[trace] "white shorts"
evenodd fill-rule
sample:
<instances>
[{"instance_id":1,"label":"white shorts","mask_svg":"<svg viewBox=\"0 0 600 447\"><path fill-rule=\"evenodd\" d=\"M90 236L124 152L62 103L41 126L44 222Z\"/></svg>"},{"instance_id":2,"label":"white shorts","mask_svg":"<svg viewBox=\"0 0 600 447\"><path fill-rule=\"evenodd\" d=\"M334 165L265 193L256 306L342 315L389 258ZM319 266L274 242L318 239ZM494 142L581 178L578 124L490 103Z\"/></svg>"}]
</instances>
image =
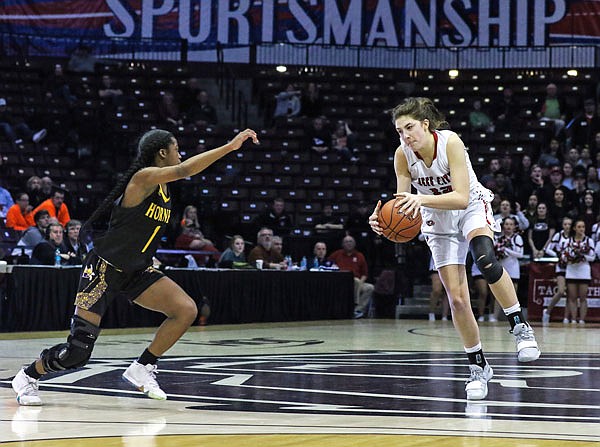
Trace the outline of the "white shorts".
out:
<instances>
[{"instance_id":1,"label":"white shorts","mask_svg":"<svg viewBox=\"0 0 600 447\"><path fill-rule=\"evenodd\" d=\"M466 238L470 232L476 229L488 227L496 233L501 230L493 218L493 214L488 197L482 197L471 201L465 210L440 210L422 207L421 212L423 220L421 230L430 249L436 269L449 265L455 264L464 265L468 251L468 243Z\"/></svg>"}]
</instances>

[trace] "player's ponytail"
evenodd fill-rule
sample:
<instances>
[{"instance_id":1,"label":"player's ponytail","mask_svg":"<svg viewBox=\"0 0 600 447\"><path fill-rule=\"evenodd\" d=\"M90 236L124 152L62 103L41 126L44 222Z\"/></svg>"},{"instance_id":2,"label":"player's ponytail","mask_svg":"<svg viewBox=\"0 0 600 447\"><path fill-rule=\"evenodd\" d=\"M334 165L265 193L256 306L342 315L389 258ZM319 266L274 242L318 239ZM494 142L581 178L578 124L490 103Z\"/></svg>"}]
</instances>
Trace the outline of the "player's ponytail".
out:
<instances>
[{"instance_id":1,"label":"player's ponytail","mask_svg":"<svg viewBox=\"0 0 600 447\"><path fill-rule=\"evenodd\" d=\"M109 211L113 206L115 201L123 194L128 183L135 173L141 169L153 165L155 157L159 150L167 148L173 141L174 137L172 133L164 130L155 129L147 132L140 138L137 151L138 155L126 172L122 173L116 184L107 196L82 227L80 233L80 241L84 241L84 235L92 230L92 223Z\"/></svg>"},{"instance_id":2,"label":"player's ponytail","mask_svg":"<svg viewBox=\"0 0 600 447\"><path fill-rule=\"evenodd\" d=\"M418 121L422 121L426 119L429 121L429 128L431 131L449 128L449 124L445 119L444 115L438 110L430 99L422 97L410 97L405 99L402 103L395 107L392 111L392 119L394 123L400 116L410 116Z\"/></svg>"}]
</instances>

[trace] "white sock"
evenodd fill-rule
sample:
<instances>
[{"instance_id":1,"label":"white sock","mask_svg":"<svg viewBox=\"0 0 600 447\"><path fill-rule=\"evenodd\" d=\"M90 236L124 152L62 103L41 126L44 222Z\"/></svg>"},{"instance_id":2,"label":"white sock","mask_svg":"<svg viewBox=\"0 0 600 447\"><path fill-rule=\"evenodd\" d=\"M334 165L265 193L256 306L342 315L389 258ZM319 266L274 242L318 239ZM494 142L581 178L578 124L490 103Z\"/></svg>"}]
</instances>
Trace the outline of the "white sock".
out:
<instances>
[{"instance_id":1,"label":"white sock","mask_svg":"<svg viewBox=\"0 0 600 447\"><path fill-rule=\"evenodd\" d=\"M473 353L477 352L482 349L481 343L479 343L472 347L464 347L465 352L468 353Z\"/></svg>"},{"instance_id":2,"label":"white sock","mask_svg":"<svg viewBox=\"0 0 600 447\"><path fill-rule=\"evenodd\" d=\"M519 303L516 303L516 304L508 308L503 308L503 311L507 316L513 313L515 313L521 311L521 307Z\"/></svg>"}]
</instances>

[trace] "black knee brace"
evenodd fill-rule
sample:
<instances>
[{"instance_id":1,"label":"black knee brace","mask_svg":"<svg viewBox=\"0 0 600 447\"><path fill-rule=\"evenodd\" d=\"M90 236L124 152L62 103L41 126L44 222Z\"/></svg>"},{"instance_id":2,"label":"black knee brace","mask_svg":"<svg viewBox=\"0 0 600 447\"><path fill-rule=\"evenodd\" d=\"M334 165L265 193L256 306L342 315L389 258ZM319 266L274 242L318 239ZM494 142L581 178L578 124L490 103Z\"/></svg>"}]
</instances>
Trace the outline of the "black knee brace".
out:
<instances>
[{"instance_id":1,"label":"black knee brace","mask_svg":"<svg viewBox=\"0 0 600 447\"><path fill-rule=\"evenodd\" d=\"M88 362L96 340L100 332L100 328L74 314L71 321L71 332L66 343L61 343L43 351L40 356L42 361L45 372L54 372L83 367Z\"/></svg>"},{"instance_id":2,"label":"black knee brace","mask_svg":"<svg viewBox=\"0 0 600 447\"><path fill-rule=\"evenodd\" d=\"M501 278L503 273L503 267L497 259L495 253L492 239L487 236L481 235L473 238L470 243L470 251L474 261L484 277L489 284L493 284Z\"/></svg>"}]
</instances>

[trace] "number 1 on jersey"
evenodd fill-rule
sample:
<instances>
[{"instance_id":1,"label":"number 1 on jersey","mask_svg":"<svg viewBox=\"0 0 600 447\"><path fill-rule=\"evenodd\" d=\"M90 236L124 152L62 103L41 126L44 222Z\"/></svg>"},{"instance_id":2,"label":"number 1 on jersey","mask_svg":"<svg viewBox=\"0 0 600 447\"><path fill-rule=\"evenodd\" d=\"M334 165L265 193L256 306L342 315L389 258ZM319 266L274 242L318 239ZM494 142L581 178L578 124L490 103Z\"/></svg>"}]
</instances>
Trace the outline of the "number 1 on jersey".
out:
<instances>
[{"instance_id":1,"label":"number 1 on jersey","mask_svg":"<svg viewBox=\"0 0 600 447\"><path fill-rule=\"evenodd\" d=\"M151 243L154 238L161 227L159 224L155 229L145 245L141 252L144 253L147 249L148 247Z\"/></svg>"}]
</instances>

